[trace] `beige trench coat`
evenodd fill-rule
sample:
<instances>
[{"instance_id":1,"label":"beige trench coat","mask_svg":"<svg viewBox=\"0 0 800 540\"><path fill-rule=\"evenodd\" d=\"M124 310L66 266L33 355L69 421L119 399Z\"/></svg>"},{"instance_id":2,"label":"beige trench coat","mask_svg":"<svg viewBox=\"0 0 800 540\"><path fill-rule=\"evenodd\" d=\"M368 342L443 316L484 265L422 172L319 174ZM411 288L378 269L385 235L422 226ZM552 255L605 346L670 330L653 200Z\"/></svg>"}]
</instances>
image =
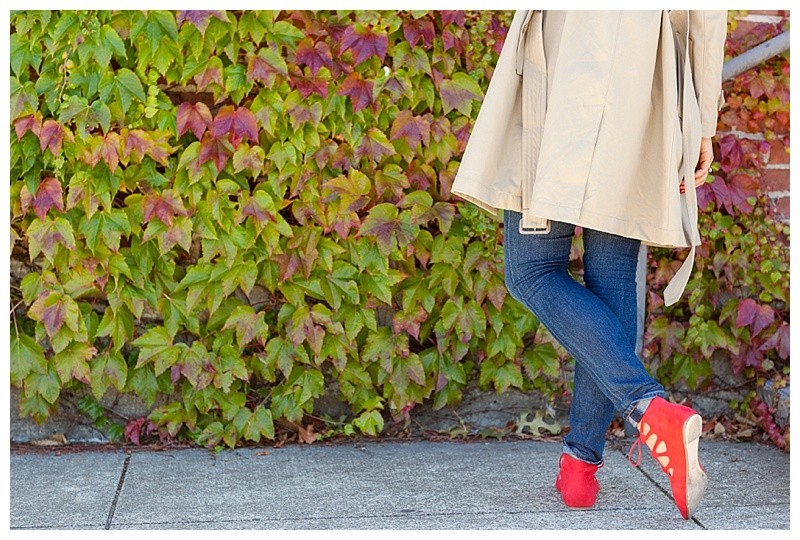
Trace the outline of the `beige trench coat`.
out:
<instances>
[{"instance_id":1,"label":"beige trench coat","mask_svg":"<svg viewBox=\"0 0 800 540\"><path fill-rule=\"evenodd\" d=\"M669 306L680 298L690 274L699 239L694 174L699 155L700 138L715 135L718 110L722 103L721 78L727 24L725 11L567 11L557 43L544 43L541 10L516 12L450 191L496 215L499 208L521 211L523 228L541 228L552 219L642 240L647 246L692 247L688 257L665 291L665 301ZM559 49L555 65L546 66L545 50ZM685 179L686 194L680 194L680 182Z\"/></svg>"}]
</instances>

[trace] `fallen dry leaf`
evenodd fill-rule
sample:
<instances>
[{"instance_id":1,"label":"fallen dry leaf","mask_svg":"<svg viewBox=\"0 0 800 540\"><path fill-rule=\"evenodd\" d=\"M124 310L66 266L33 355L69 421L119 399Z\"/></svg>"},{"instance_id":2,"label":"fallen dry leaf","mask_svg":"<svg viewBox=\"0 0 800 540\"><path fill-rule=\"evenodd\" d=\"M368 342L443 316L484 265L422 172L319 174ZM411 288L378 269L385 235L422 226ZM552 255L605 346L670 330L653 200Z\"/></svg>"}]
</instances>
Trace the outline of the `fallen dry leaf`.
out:
<instances>
[{"instance_id":1,"label":"fallen dry leaf","mask_svg":"<svg viewBox=\"0 0 800 540\"><path fill-rule=\"evenodd\" d=\"M57 432L47 438L41 439L31 441L30 444L40 446L60 446L69 444L64 434L60 432Z\"/></svg>"},{"instance_id":2,"label":"fallen dry leaf","mask_svg":"<svg viewBox=\"0 0 800 540\"><path fill-rule=\"evenodd\" d=\"M314 443L317 439L317 433L314 433L314 428L312 424L308 424L306 428L299 426L298 429L298 436L299 442L309 444Z\"/></svg>"}]
</instances>

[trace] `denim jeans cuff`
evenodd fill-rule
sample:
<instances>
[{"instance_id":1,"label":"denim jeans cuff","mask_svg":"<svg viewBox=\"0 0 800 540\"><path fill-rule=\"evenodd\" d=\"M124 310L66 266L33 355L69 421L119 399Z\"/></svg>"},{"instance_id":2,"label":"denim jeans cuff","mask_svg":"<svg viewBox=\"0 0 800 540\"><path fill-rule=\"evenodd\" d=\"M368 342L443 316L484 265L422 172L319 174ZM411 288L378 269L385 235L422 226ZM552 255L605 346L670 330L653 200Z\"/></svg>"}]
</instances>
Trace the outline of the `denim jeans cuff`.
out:
<instances>
[{"instance_id":1,"label":"denim jeans cuff","mask_svg":"<svg viewBox=\"0 0 800 540\"><path fill-rule=\"evenodd\" d=\"M631 403L624 413L624 417L628 423L638 434L638 430L637 426L644 414L652 399L656 397L666 397L664 392L655 391L647 394L641 398Z\"/></svg>"},{"instance_id":2,"label":"denim jeans cuff","mask_svg":"<svg viewBox=\"0 0 800 540\"><path fill-rule=\"evenodd\" d=\"M575 452L566 442L562 442L562 452L569 455L574 458L578 460L589 464L598 466L602 467L604 463L604 459L602 458L598 461L593 461L582 457Z\"/></svg>"}]
</instances>

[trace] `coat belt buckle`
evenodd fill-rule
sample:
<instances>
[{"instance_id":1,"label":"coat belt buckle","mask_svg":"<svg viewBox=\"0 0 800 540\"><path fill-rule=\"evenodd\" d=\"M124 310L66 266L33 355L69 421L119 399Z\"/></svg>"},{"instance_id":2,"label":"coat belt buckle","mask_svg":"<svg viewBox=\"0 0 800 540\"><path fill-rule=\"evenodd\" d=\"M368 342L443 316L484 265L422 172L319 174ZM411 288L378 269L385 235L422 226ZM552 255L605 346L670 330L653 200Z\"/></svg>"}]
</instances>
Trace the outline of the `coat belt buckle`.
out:
<instances>
[{"instance_id":1,"label":"coat belt buckle","mask_svg":"<svg viewBox=\"0 0 800 540\"><path fill-rule=\"evenodd\" d=\"M518 226L520 234L549 234L551 230L551 224L550 220L547 220L546 227L528 228L524 228L522 225L522 219L519 219Z\"/></svg>"}]
</instances>

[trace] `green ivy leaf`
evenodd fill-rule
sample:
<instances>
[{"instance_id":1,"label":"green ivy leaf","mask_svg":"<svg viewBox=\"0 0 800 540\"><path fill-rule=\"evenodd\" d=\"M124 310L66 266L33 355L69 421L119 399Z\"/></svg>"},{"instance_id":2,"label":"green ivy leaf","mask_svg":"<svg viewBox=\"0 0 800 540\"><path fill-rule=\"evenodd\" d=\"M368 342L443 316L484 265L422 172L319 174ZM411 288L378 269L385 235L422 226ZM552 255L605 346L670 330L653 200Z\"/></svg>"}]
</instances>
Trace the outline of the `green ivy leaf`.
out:
<instances>
[{"instance_id":1,"label":"green ivy leaf","mask_svg":"<svg viewBox=\"0 0 800 540\"><path fill-rule=\"evenodd\" d=\"M88 362L97 352L96 348L84 343L74 342L58 353L54 357L54 364L62 384L65 384L74 378L86 384L90 384L90 368Z\"/></svg>"},{"instance_id":2,"label":"green ivy leaf","mask_svg":"<svg viewBox=\"0 0 800 540\"><path fill-rule=\"evenodd\" d=\"M109 131L112 113L103 100L96 100L89 106L87 99L74 95L63 105L59 116L58 123L63 125L69 121L74 120L79 136L83 139L88 139L88 134L87 129L93 129L99 125L105 133Z\"/></svg>"},{"instance_id":3,"label":"green ivy leaf","mask_svg":"<svg viewBox=\"0 0 800 540\"><path fill-rule=\"evenodd\" d=\"M104 24L100 30L100 45L97 49L103 49L118 56L116 57L127 59L127 55L124 43L115 29L111 26ZM100 62L100 65L107 65L108 62L104 63Z\"/></svg>"},{"instance_id":4,"label":"green ivy leaf","mask_svg":"<svg viewBox=\"0 0 800 540\"><path fill-rule=\"evenodd\" d=\"M522 365L530 379L534 380L542 373L550 377L558 377L560 365L558 355L552 344L548 343L540 343L526 348L523 354Z\"/></svg>"},{"instance_id":5,"label":"green ivy leaf","mask_svg":"<svg viewBox=\"0 0 800 540\"><path fill-rule=\"evenodd\" d=\"M268 439L274 439L275 434L272 415L271 411L260 404L252 413L247 421L243 435L247 440L259 442L262 436Z\"/></svg>"},{"instance_id":6,"label":"green ivy leaf","mask_svg":"<svg viewBox=\"0 0 800 540\"><path fill-rule=\"evenodd\" d=\"M127 380L127 364L121 354L116 351L108 351L99 355L92 361L91 372L91 387L93 395L98 399L102 399L110 382L120 392L124 391Z\"/></svg>"},{"instance_id":7,"label":"green ivy leaf","mask_svg":"<svg viewBox=\"0 0 800 540\"><path fill-rule=\"evenodd\" d=\"M379 411L375 410L361 412L363 413L353 420L353 424L363 433L374 436L378 436L382 431L384 427L384 421L382 416Z\"/></svg>"},{"instance_id":8,"label":"green ivy leaf","mask_svg":"<svg viewBox=\"0 0 800 540\"><path fill-rule=\"evenodd\" d=\"M257 337L261 337L261 341L264 341L268 331L268 327L264 319L264 312L256 313L250 305L243 305L234 309L224 325L223 329L235 328L238 343L240 347L244 347Z\"/></svg>"},{"instance_id":9,"label":"green ivy leaf","mask_svg":"<svg viewBox=\"0 0 800 540\"><path fill-rule=\"evenodd\" d=\"M33 338L25 334L12 334L11 343L10 370L11 380L12 385L19 386L32 373L46 374L48 369L42 348Z\"/></svg>"},{"instance_id":10,"label":"green ivy leaf","mask_svg":"<svg viewBox=\"0 0 800 540\"><path fill-rule=\"evenodd\" d=\"M37 93L33 82L29 81L22 83L15 77L11 77L10 90L10 118L12 121L22 116L33 113L39 109L39 103Z\"/></svg>"},{"instance_id":11,"label":"green ivy leaf","mask_svg":"<svg viewBox=\"0 0 800 540\"><path fill-rule=\"evenodd\" d=\"M11 67L15 75L27 74L28 65L38 72L41 61L41 46L38 42L34 43L30 42L25 36L17 33L12 33L10 37L10 59Z\"/></svg>"},{"instance_id":12,"label":"green ivy leaf","mask_svg":"<svg viewBox=\"0 0 800 540\"><path fill-rule=\"evenodd\" d=\"M108 72L104 74L100 81L98 89L101 101L107 102L112 95L121 103L123 113L128 113L133 98L138 98L141 102L145 102L146 98L140 79L130 70L126 68L120 68L116 73L112 72Z\"/></svg>"},{"instance_id":13,"label":"green ivy leaf","mask_svg":"<svg viewBox=\"0 0 800 540\"><path fill-rule=\"evenodd\" d=\"M276 44L286 46L291 50L297 49L296 48L297 43L305 37L304 32L287 21L277 21L274 25L269 33L269 38L274 39Z\"/></svg>"},{"instance_id":14,"label":"green ivy leaf","mask_svg":"<svg viewBox=\"0 0 800 540\"><path fill-rule=\"evenodd\" d=\"M128 380L129 387L150 406L154 405L158 390L158 382L151 366L146 365L140 368L135 368Z\"/></svg>"},{"instance_id":15,"label":"green ivy leaf","mask_svg":"<svg viewBox=\"0 0 800 540\"><path fill-rule=\"evenodd\" d=\"M121 304L115 309L107 308L97 329L96 337L110 336L113 340L114 344L114 351L119 351L130 339L134 334L134 319L132 314L125 304Z\"/></svg>"},{"instance_id":16,"label":"green ivy leaf","mask_svg":"<svg viewBox=\"0 0 800 540\"><path fill-rule=\"evenodd\" d=\"M164 326L158 326L150 329L144 334L132 342L132 345L139 347L139 354L136 369L150 362L154 362L154 371L156 376L175 364L180 358L183 352L183 348L172 344L172 338ZM179 344L185 348L185 344Z\"/></svg>"},{"instance_id":17,"label":"green ivy leaf","mask_svg":"<svg viewBox=\"0 0 800 540\"><path fill-rule=\"evenodd\" d=\"M105 246L116 252L119 248L122 235L130 235L132 231L127 215L123 210L117 209L112 209L108 211L97 212L92 215L90 219L82 224L79 230L86 238L87 245L93 253L97 253L100 243L99 243L101 236Z\"/></svg>"},{"instance_id":18,"label":"green ivy leaf","mask_svg":"<svg viewBox=\"0 0 800 540\"><path fill-rule=\"evenodd\" d=\"M58 398L61 390L61 384L58 373L56 371L55 366L51 365L44 373L32 372L25 378L23 396L30 398L39 395L50 404L54 404Z\"/></svg>"}]
</instances>

